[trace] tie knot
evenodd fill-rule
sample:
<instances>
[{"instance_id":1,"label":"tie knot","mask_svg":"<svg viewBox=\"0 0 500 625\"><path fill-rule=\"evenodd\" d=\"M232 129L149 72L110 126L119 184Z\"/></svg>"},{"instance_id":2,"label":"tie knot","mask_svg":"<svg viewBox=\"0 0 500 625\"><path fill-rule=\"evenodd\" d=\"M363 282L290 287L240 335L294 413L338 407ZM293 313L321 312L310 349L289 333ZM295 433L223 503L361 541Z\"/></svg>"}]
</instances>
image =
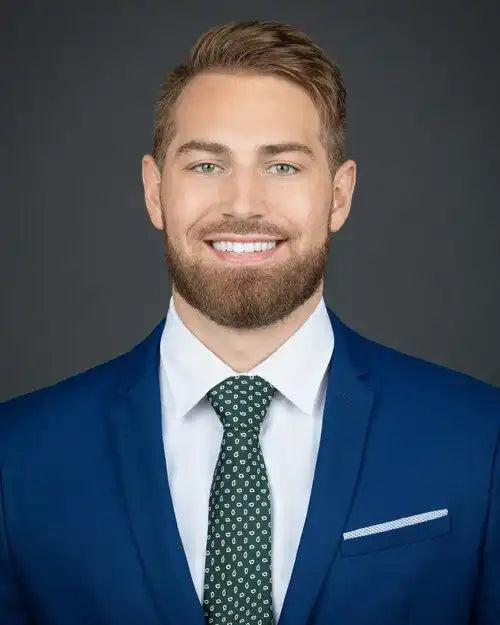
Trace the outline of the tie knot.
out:
<instances>
[{"instance_id":1,"label":"tie knot","mask_svg":"<svg viewBox=\"0 0 500 625\"><path fill-rule=\"evenodd\" d=\"M258 375L235 375L227 378L222 382L211 389L207 394L207 398L219 417L224 427L245 428L260 428L262 422L265 417L276 388Z\"/></svg>"}]
</instances>

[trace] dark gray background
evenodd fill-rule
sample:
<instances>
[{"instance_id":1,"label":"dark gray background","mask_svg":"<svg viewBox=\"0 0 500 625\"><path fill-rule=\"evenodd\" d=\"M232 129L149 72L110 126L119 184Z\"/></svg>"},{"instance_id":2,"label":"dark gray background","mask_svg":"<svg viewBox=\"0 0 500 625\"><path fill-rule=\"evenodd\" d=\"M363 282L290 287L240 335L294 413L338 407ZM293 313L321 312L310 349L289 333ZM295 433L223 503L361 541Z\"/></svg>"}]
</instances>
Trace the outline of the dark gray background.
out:
<instances>
[{"instance_id":1,"label":"dark gray background","mask_svg":"<svg viewBox=\"0 0 500 625\"><path fill-rule=\"evenodd\" d=\"M2 87L0 127L1 224L0 399L5 399L55 382L120 354L142 339L166 312L171 291L163 258L163 237L149 222L144 203L140 171L142 154L150 151L153 104L160 81L206 28L235 19L269 19L287 22L307 32L340 63L348 92L348 156L358 162L358 180L349 220L333 238L324 298L346 323L369 338L500 386L498 351L500 308L498 283L500 218L497 197L499 60L498 10L488 2L329 2L248 2L244 3L134 2L15 2L0 4L0 42Z\"/></svg>"}]
</instances>

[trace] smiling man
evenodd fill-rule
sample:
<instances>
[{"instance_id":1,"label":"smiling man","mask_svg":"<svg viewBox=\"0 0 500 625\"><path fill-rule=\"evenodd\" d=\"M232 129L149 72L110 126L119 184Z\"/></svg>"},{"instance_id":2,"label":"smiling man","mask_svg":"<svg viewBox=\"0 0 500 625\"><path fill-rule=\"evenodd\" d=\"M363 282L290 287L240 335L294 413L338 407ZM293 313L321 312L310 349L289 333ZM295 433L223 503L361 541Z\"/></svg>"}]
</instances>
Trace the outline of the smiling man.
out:
<instances>
[{"instance_id":1,"label":"smiling man","mask_svg":"<svg viewBox=\"0 0 500 625\"><path fill-rule=\"evenodd\" d=\"M313 312L322 298L323 276L327 262L331 233L339 229L347 217L354 187L356 167L352 160L341 163L333 176L322 136L333 131L323 128L317 107L302 87L280 76L238 72L226 73L211 70L199 74L189 81L176 103L174 117L175 133L162 158L162 173L151 155L143 158L143 177L147 207L153 225L164 232L167 263L172 283L173 303L182 320L203 343L236 371L248 371L276 350ZM338 108L344 107L339 95Z\"/></svg>"},{"instance_id":2,"label":"smiling man","mask_svg":"<svg viewBox=\"0 0 500 625\"><path fill-rule=\"evenodd\" d=\"M162 231L172 291L167 313L148 336L128 352L56 384L13 399L0 405L0 625L77 625L179 625L422 625L498 625L500 621L500 390L467 376L383 346L350 329L323 301L323 282L331 238L348 218L356 179L356 164L344 156L345 93L339 67L305 34L281 23L253 21L218 26L201 35L184 64L171 71L161 88L156 108L153 151L141 160L145 202L153 226Z\"/></svg>"}]
</instances>

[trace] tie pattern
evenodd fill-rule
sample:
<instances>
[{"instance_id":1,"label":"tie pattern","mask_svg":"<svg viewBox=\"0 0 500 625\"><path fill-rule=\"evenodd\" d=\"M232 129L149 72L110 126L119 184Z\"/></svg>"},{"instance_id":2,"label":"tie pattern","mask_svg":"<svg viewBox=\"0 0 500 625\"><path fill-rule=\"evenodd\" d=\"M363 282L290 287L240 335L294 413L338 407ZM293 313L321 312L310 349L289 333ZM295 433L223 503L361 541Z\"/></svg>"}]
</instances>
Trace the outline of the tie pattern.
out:
<instances>
[{"instance_id":1,"label":"tie pattern","mask_svg":"<svg viewBox=\"0 0 500 625\"><path fill-rule=\"evenodd\" d=\"M260 376L237 375L228 378L207 393L207 398L219 417L224 427L222 443L214 473L209 500L209 515L205 570L203 610L208 625L273 625L271 565L271 505L266 468L259 440L260 429L276 389Z\"/></svg>"}]
</instances>

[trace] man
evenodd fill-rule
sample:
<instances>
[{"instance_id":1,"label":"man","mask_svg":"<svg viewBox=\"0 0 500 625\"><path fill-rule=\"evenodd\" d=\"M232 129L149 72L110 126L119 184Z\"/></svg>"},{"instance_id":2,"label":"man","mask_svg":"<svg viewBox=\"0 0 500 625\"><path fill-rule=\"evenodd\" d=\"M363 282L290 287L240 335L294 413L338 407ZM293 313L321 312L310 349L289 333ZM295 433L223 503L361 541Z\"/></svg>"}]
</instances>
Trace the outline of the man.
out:
<instances>
[{"instance_id":1,"label":"man","mask_svg":"<svg viewBox=\"0 0 500 625\"><path fill-rule=\"evenodd\" d=\"M470 377L377 344L346 326L323 300L323 281L331 234L339 230L349 215L357 168L344 154L345 93L339 69L310 38L290 27L270 22L243 22L212 28L197 41L186 63L173 71L162 87L156 109L153 153L142 160L146 208L153 225L163 232L172 293L166 317L133 350L65 380L3 403L0 412L1 523L0 528L0 623L7 625L130 625L189 624L309 625L500 624L500 527L499 390Z\"/></svg>"}]
</instances>

